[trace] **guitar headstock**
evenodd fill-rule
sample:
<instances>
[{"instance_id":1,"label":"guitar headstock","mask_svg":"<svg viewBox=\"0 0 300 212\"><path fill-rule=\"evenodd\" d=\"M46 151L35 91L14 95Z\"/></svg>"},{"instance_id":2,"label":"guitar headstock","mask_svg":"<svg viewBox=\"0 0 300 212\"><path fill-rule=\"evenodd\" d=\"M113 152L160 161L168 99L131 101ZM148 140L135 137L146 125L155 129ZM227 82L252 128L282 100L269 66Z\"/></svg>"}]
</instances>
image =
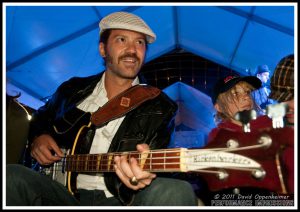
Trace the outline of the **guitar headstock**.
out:
<instances>
[{"instance_id":1,"label":"guitar headstock","mask_svg":"<svg viewBox=\"0 0 300 212\"><path fill-rule=\"evenodd\" d=\"M252 129L245 132L228 129L219 129L215 139L208 144L204 149L212 151L217 158L217 153L227 152L232 154L227 157L238 158L243 155L243 160L252 165L248 167L244 167L240 164L235 164L234 161L231 165L225 164L223 166L212 163L204 170L198 170L202 177L206 180L211 191L218 191L229 188L252 187L272 191L283 194L287 192L287 173L282 163L281 157L286 148L293 149L294 143L294 127L284 127L283 119L287 109L286 104L280 104L276 105L270 105L267 109L268 116L255 117L250 111L239 114L239 119L250 129L252 123ZM258 125L258 123L264 123L265 127L255 128L254 125ZM291 156L293 159L293 151L290 151Z\"/></svg>"}]
</instances>

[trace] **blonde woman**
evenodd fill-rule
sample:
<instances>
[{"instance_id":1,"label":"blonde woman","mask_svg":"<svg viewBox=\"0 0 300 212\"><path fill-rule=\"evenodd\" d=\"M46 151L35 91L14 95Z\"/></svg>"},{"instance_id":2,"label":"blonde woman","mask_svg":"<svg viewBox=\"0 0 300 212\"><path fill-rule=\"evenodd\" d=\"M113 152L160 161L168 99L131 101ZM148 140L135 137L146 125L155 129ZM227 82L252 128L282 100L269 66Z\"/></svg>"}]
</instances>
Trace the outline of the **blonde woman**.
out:
<instances>
[{"instance_id":1,"label":"blonde woman","mask_svg":"<svg viewBox=\"0 0 300 212\"><path fill-rule=\"evenodd\" d=\"M224 130L234 137L235 137L244 130L242 122L235 119L235 117L238 112L245 111L256 110L258 118L249 121L250 131L259 131L264 129L269 130L272 128L272 120L266 115L261 115L261 109L253 99L252 92L261 87L261 81L257 78L253 76L239 77L241 76L228 76L222 79L221 79L215 84L212 95L212 101L216 110L216 114L215 117L217 125L210 133L208 137L208 143L216 142L220 142L220 141L224 135ZM288 126L284 128L284 134L276 134L276 139L282 143L287 144L280 154L281 163L285 178L285 189L290 194L294 193L294 176L293 172L294 156L293 152L294 148L293 143L294 143L293 136L293 127ZM251 138L251 134L249 134L247 139L241 139L240 142L247 142ZM276 173L269 172L268 174L274 175L274 180ZM293 99L292 95L285 100ZM271 177L271 183L276 183Z\"/></svg>"},{"instance_id":2,"label":"blonde woman","mask_svg":"<svg viewBox=\"0 0 300 212\"><path fill-rule=\"evenodd\" d=\"M238 131L243 132L243 123L235 119L235 116L238 112L245 111L255 110L258 116L262 115L262 110L253 99L252 94L253 91L261 87L261 81L257 77L251 76L242 77L237 75L231 75L223 78L218 81L215 85L213 89L212 97L212 101L216 110L215 120L217 125L210 133L208 139L208 143L215 138L219 130L224 128ZM271 119L266 116L262 116L257 120L252 120L250 125L251 129L257 129L263 127L271 127L272 125Z\"/></svg>"}]
</instances>

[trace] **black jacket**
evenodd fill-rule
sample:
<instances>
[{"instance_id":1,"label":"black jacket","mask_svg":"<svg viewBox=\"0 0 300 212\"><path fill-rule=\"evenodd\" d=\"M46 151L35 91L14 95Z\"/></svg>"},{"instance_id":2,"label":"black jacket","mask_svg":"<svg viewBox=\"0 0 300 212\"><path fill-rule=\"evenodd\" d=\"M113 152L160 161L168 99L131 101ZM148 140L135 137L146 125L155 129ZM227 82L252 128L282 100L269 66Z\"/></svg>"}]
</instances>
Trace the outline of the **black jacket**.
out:
<instances>
[{"instance_id":1,"label":"black jacket","mask_svg":"<svg viewBox=\"0 0 300 212\"><path fill-rule=\"evenodd\" d=\"M151 149L156 149L167 148L175 126L174 119L177 109L177 105L165 94L162 91L159 96L144 103L134 110L129 112L126 116L113 139L108 152L115 152L132 151L136 150L136 145L140 143L147 143ZM53 125L59 120L63 120L72 125L78 118L77 111L76 106L82 102L86 97L90 95L101 78L102 74L92 76L83 78L75 77L63 83L57 90L49 101L34 114L30 124L29 141L31 142L36 137L42 134L48 134L53 135ZM131 204L135 191L129 189L121 183L115 173L105 173L105 183L110 192L118 198L125 204ZM81 153L88 153L92 142L88 142ZM68 147L73 144L64 144ZM57 143L62 146L57 139ZM73 113L75 109L77 112Z\"/></svg>"}]
</instances>

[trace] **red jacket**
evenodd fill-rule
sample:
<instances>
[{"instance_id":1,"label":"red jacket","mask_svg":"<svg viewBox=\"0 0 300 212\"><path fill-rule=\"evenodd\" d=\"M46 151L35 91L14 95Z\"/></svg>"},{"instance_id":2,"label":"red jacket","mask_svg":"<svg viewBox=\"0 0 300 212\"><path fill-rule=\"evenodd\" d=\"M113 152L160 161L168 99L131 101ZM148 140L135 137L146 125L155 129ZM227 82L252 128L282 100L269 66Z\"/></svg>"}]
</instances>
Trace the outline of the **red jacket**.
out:
<instances>
[{"instance_id":1,"label":"red jacket","mask_svg":"<svg viewBox=\"0 0 300 212\"><path fill-rule=\"evenodd\" d=\"M230 134L234 137L243 136L243 139L239 139L245 146L250 140L253 134L262 134L262 132L268 132L273 133L272 141L273 141L281 144L277 144L277 151L275 152L280 152L282 163L281 169L284 176L285 185L288 193L293 195L294 191L294 127L287 127L280 129L273 130L272 125L272 120L267 116L261 116L254 120L250 121L250 126L251 132L248 134L243 132L243 127L233 123L229 121L222 122L215 128L211 131L208 137L208 146L211 144L221 142L225 142L228 136L225 134ZM273 170L266 174L276 174L276 179L280 179L278 169L275 162L275 154L271 153L274 155L272 164ZM279 184L279 180L276 181L275 178L270 177L270 188L274 183ZM280 150L281 146L285 146L283 151L281 153Z\"/></svg>"}]
</instances>

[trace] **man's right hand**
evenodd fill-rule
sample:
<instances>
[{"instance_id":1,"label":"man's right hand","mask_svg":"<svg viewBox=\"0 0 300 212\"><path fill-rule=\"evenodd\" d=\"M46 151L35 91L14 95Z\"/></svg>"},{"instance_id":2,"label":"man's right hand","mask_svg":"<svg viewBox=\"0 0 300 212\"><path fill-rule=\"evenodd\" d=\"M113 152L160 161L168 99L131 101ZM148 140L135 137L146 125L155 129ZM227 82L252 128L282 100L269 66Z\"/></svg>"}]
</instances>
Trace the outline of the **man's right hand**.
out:
<instances>
[{"instance_id":1,"label":"man's right hand","mask_svg":"<svg viewBox=\"0 0 300 212\"><path fill-rule=\"evenodd\" d=\"M40 136L36 138L35 138L31 146L31 156L37 160L41 165L49 165L61 159L64 155L63 153L54 140L50 135L44 134Z\"/></svg>"}]
</instances>

